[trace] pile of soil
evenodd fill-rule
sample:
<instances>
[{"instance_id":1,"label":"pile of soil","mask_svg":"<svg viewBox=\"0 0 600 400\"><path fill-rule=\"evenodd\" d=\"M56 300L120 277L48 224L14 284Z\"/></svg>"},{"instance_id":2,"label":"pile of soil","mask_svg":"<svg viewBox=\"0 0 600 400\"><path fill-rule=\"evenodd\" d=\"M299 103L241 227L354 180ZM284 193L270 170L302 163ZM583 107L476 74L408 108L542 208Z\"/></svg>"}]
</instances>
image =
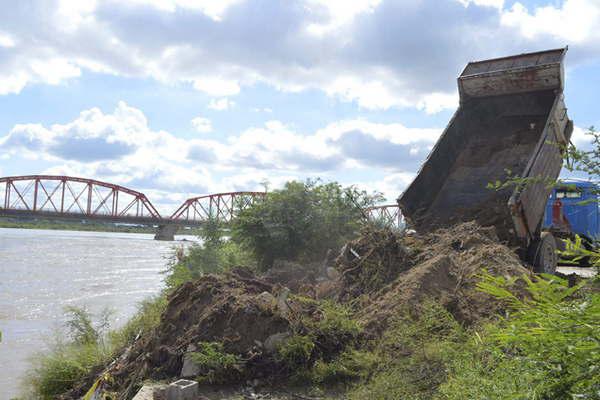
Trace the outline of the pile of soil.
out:
<instances>
[{"instance_id":1,"label":"pile of soil","mask_svg":"<svg viewBox=\"0 0 600 400\"><path fill-rule=\"evenodd\" d=\"M139 339L109 370L113 380L111 389L121 393L122 398L130 398L143 380L170 380L180 376L187 351L200 342L220 342L227 353L236 354L243 362L243 370L237 378L244 381L258 379L268 384L291 373L281 368L273 353L273 343L303 329L303 324L307 319L319 320L318 301L306 301L306 296L318 299L321 285L328 285L331 299L355 306L355 318L362 322L368 337L377 339L392 316L408 308L417 310L424 299L432 299L440 303L460 321L469 325L502 311L502 305L492 298L476 290L477 277L484 269L496 275L511 277L529 273L514 252L500 242L493 228L483 228L472 222L422 235L407 235L384 229L368 229L357 239L347 244L335 261L336 279L325 282L316 278L319 266L310 266L308 275L300 265L286 264L259 278L241 267L223 275L208 275L180 287L171 295L158 327L150 334ZM343 343L343 338L333 338L335 343ZM290 289L301 296L288 295Z\"/></svg>"},{"instance_id":2,"label":"pile of soil","mask_svg":"<svg viewBox=\"0 0 600 400\"><path fill-rule=\"evenodd\" d=\"M399 236L388 233L385 240L374 242L375 248L362 248L364 256L347 264L342 259L338 265L345 279L342 293L350 293L359 300L366 293L357 314L371 332L377 333L384 329L389 318L403 309L410 308L417 309L424 299L432 299L440 303L458 320L466 324L473 324L480 320L504 312L503 304L490 296L477 290L476 285L482 272L486 271L497 276L516 277L531 273L514 251L499 241L494 228L482 228L473 221L424 235ZM392 261L387 265L388 271L377 271L377 273L396 277L390 284L374 288L369 285L369 280L363 282L360 275L349 273L358 263L367 264L372 256L374 265L381 265L382 256ZM349 275L356 279L348 279Z\"/></svg>"}]
</instances>

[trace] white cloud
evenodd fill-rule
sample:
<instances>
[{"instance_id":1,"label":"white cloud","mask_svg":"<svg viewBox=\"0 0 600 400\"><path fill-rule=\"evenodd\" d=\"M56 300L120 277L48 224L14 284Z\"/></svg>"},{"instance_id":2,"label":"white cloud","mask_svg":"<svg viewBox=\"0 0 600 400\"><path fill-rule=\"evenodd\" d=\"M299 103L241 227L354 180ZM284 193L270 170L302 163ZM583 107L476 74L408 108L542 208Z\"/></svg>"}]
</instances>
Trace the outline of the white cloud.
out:
<instances>
[{"instance_id":1,"label":"white cloud","mask_svg":"<svg viewBox=\"0 0 600 400\"><path fill-rule=\"evenodd\" d=\"M508 10L501 0L453 0L438 2L403 2L388 0L362 0L349 2L336 0L299 0L295 2L276 2L256 12L261 3L257 0L164 0L84 1L64 0L50 4L37 0L32 0L29 13L18 7L6 7L0 17L2 32L0 43L0 94L17 93L27 85L39 83L60 83L89 71L107 73L126 77L151 78L169 84L186 84L215 97L236 96L243 88L263 84L284 91L319 90L339 100L354 102L364 109L387 109L393 107L412 107L432 113L455 107L455 77L468 60L572 44L580 61L600 56L598 32L600 6L596 0L567 0L559 4L528 8L517 2ZM213 103L220 110L230 105L220 98Z\"/></svg>"},{"instance_id":2,"label":"white cloud","mask_svg":"<svg viewBox=\"0 0 600 400\"><path fill-rule=\"evenodd\" d=\"M216 21L220 21L223 15L229 7L237 3L239 3L243 0L161 0L126 0L125 3L128 3L142 5L149 5L155 7L161 11L174 12L179 9L199 11Z\"/></svg>"},{"instance_id":3,"label":"white cloud","mask_svg":"<svg viewBox=\"0 0 600 400\"><path fill-rule=\"evenodd\" d=\"M218 111L222 111L227 110L235 106L235 102L230 100L226 98L222 98L218 99L211 99L208 105L208 108L214 110Z\"/></svg>"},{"instance_id":4,"label":"white cloud","mask_svg":"<svg viewBox=\"0 0 600 400\"><path fill-rule=\"evenodd\" d=\"M355 0L351 1L343 0L308 0L307 7L316 8L322 8L325 12L324 22L314 23L307 25L307 31L312 34L320 36L340 28L345 25L351 23L356 16L363 13L372 12L381 2L381 0Z\"/></svg>"},{"instance_id":5,"label":"white cloud","mask_svg":"<svg viewBox=\"0 0 600 400\"><path fill-rule=\"evenodd\" d=\"M519 29L520 33L527 38L532 39L544 35L551 36L572 44L589 42L593 40L600 40L600 32L598 28L600 24L600 2L596 0L565 0L560 6L550 5L537 7L531 12L522 4L517 2L507 11L502 14L501 23L506 26Z\"/></svg>"},{"instance_id":6,"label":"white cloud","mask_svg":"<svg viewBox=\"0 0 600 400\"><path fill-rule=\"evenodd\" d=\"M182 196L229 190L256 190L264 180L269 180L275 188L292 178L301 179L318 176L331 179L338 175L344 180L344 172L350 168L355 171L370 171L396 177L393 182L390 177L387 181L392 191L397 180L415 171L442 130L409 128L399 124L380 124L358 119L338 121L311 133L298 132L280 121L272 120L261 126L249 128L237 135L229 137L225 143L214 139L179 139L168 132L152 130L143 112L122 102L109 114L97 108L82 111L78 117L71 122L46 126L39 124L16 124L8 134L0 138L0 153L9 159L26 158L40 158L51 165L45 172L97 178L143 191L151 190L163 193L166 202L168 192L178 193Z\"/></svg>"},{"instance_id":7,"label":"white cloud","mask_svg":"<svg viewBox=\"0 0 600 400\"><path fill-rule=\"evenodd\" d=\"M229 96L238 94L240 90L238 83L234 80L223 79L216 77L209 77L205 78L198 78L194 79L193 85L195 89L202 91L212 96Z\"/></svg>"},{"instance_id":8,"label":"white cloud","mask_svg":"<svg viewBox=\"0 0 600 400\"><path fill-rule=\"evenodd\" d=\"M15 47L16 44L14 40L10 35L0 32L0 47L8 48Z\"/></svg>"},{"instance_id":9,"label":"white cloud","mask_svg":"<svg viewBox=\"0 0 600 400\"><path fill-rule=\"evenodd\" d=\"M212 124L210 120L210 119L202 117L196 117L191 120L191 122L192 126L199 132L203 133L207 133L212 131Z\"/></svg>"},{"instance_id":10,"label":"white cloud","mask_svg":"<svg viewBox=\"0 0 600 400\"><path fill-rule=\"evenodd\" d=\"M504 0L457 0L461 3L466 7L470 5L471 4L473 4L477 6L492 7L494 8L501 9L504 7Z\"/></svg>"}]
</instances>

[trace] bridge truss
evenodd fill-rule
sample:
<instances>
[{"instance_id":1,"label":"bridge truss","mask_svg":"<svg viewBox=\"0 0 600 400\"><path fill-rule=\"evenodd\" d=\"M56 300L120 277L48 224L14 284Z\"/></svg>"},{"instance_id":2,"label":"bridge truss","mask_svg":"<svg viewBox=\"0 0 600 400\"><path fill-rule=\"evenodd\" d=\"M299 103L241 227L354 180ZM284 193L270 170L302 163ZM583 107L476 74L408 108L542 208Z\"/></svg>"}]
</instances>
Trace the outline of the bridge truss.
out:
<instances>
[{"instance_id":1,"label":"bridge truss","mask_svg":"<svg viewBox=\"0 0 600 400\"><path fill-rule=\"evenodd\" d=\"M398 205L393 204L391 205L385 205L369 207L364 210L366 215L367 219L376 223L388 226L399 228L403 228L405 225L405 221L400 209Z\"/></svg>"},{"instance_id":2,"label":"bridge truss","mask_svg":"<svg viewBox=\"0 0 600 400\"><path fill-rule=\"evenodd\" d=\"M0 208L4 213L23 214L43 214L48 216L97 218L112 219L124 219L131 218L138 219L160 220L161 216L144 194L121 186L95 180L68 176L35 175L0 178Z\"/></svg>"},{"instance_id":3,"label":"bridge truss","mask_svg":"<svg viewBox=\"0 0 600 400\"><path fill-rule=\"evenodd\" d=\"M212 218L219 222L229 222L236 216L238 212L250 206L259 200L261 200L266 196L266 192L259 192L244 191L240 192L231 192L208 195L191 198L185 201L171 216L171 221L194 222L205 222Z\"/></svg>"}]
</instances>

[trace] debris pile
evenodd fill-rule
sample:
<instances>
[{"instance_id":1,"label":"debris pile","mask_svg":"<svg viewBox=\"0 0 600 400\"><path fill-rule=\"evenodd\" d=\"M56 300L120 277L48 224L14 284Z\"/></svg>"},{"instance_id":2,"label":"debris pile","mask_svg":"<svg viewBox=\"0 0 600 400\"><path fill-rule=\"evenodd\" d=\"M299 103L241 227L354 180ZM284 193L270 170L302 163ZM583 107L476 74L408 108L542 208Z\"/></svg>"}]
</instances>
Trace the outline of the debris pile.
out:
<instances>
[{"instance_id":1,"label":"debris pile","mask_svg":"<svg viewBox=\"0 0 600 400\"><path fill-rule=\"evenodd\" d=\"M377 296L371 296L366 304L359 311L360 318L374 331L381 331L390 317L401 309L408 307L418 309L423 299L430 298L440 303L458 320L467 324L472 324L484 318L488 318L503 311L503 305L488 295L475 289L480 275L483 271L499 276L516 277L531 273L512 250L499 241L494 228L483 228L473 222L468 222L421 236L410 236L401 240L408 254L404 266L390 265L389 268L402 270L393 282L382 289Z\"/></svg>"},{"instance_id":2,"label":"debris pile","mask_svg":"<svg viewBox=\"0 0 600 400\"><path fill-rule=\"evenodd\" d=\"M479 274L484 270L502 276L518 276L529 273L514 252L499 241L493 228L483 228L472 222L422 235L399 233L384 229L366 229L358 239L345 245L334 263L335 272L326 262L319 266L309 266L309 273L299 265L288 263L260 277L241 267L222 275L206 275L195 281L183 284L171 295L158 327L150 334L140 338L108 371L112 377L112 390L121 394L121 398L131 398L145 380L167 381L182 377L204 379L207 373L193 356L201 345L216 354L222 351L225 358L218 359L228 370L223 383L238 383L259 381L266 385L280 381L294 371L283 366L277 355L278 348L291 337L314 337L315 349L309 351L325 360L343 350L348 337L321 337L314 330L323 314L323 296L354 310L351 318L361 326L363 338L377 339L384 330L390 317L408 307L417 310L424 299L432 299L440 303L460 321L469 324L494 315L502 310L502 305L475 289ZM208 383L219 382L213 375Z\"/></svg>"}]
</instances>

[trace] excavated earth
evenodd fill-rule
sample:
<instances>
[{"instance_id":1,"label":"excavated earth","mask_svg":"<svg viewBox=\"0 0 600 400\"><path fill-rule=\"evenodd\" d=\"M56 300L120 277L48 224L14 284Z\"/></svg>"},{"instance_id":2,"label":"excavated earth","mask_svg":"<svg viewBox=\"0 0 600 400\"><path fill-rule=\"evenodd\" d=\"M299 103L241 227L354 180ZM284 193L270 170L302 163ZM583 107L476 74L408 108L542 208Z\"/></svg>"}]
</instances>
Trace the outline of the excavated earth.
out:
<instances>
[{"instance_id":1,"label":"excavated earth","mask_svg":"<svg viewBox=\"0 0 600 400\"><path fill-rule=\"evenodd\" d=\"M354 310L354 318L364 323L366 338L376 339L386 327L388 319L405 308L417 310L424 299L432 299L440 303L464 324L472 324L503 312L503 305L476 289L479 274L484 270L496 275L514 277L530 273L514 252L499 241L493 228L483 228L471 222L423 235L395 233L389 230L365 229L359 238L346 244L332 265L311 265L307 274L299 265L287 263L261 277L257 277L246 269L238 268L224 275L209 275L183 285L172 294L159 325L151 334L141 338L106 371L113 377L111 389L121 394L120 398L131 398L142 382L148 380L172 380L180 376L187 350L200 342L221 342L226 352L236 354L243 364L243 368L231 374L231 381L244 382L259 380L267 386L284 380L290 373L277 362L273 352L277 341L303 329L303 321L322 318L313 302L300 300L309 296L315 299L327 298L347 304ZM76 398L83 394L91 380L65 398Z\"/></svg>"}]
</instances>

